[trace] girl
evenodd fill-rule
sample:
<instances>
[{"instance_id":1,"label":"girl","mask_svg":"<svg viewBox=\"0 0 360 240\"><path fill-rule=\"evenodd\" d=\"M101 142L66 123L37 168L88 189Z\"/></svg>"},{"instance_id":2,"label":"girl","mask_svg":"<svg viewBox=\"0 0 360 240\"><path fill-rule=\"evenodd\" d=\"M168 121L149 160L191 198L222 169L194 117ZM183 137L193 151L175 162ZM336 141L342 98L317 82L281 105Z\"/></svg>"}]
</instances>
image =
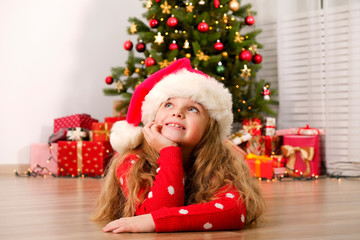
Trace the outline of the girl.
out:
<instances>
[{"instance_id":1,"label":"girl","mask_svg":"<svg viewBox=\"0 0 360 240\"><path fill-rule=\"evenodd\" d=\"M155 232L196 231L241 229L246 224L257 223L264 209L264 202L258 185L250 176L250 172L244 160L225 145L225 141L230 132L233 119L231 94L221 83L205 74L192 68L187 58L177 60L167 67L153 74L136 88L130 103L126 121L117 122L112 129L110 140L113 147L118 153L113 159L106 175L93 220L110 222L103 228L103 232ZM142 122L144 127L138 126Z\"/></svg>"}]
</instances>

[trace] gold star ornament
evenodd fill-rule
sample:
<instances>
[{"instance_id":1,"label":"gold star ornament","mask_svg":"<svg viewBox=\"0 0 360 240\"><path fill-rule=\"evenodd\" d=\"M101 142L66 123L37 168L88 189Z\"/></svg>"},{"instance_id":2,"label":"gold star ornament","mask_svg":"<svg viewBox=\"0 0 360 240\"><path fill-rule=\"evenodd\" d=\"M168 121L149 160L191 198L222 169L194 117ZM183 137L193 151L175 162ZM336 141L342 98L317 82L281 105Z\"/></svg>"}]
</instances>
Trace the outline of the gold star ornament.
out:
<instances>
[{"instance_id":1,"label":"gold star ornament","mask_svg":"<svg viewBox=\"0 0 360 240\"><path fill-rule=\"evenodd\" d=\"M248 69L246 63L244 66L244 69L241 69L241 73L242 71L241 76L242 77L246 79L250 76L251 76L251 69Z\"/></svg>"},{"instance_id":2,"label":"gold star ornament","mask_svg":"<svg viewBox=\"0 0 360 240\"><path fill-rule=\"evenodd\" d=\"M119 81L118 80L116 84L116 88L118 92L119 94L122 89L123 89L123 85L120 80Z\"/></svg>"},{"instance_id":3,"label":"gold star ornament","mask_svg":"<svg viewBox=\"0 0 360 240\"><path fill-rule=\"evenodd\" d=\"M236 35L234 39L234 42L237 42L242 43L243 39L244 41L244 37L242 37L237 31L236 34Z\"/></svg>"},{"instance_id":4,"label":"gold star ornament","mask_svg":"<svg viewBox=\"0 0 360 240\"><path fill-rule=\"evenodd\" d=\"M249 49L249 50L252 54L253 56L257 51L257 46L258 45L254 44L250 46Z\"/></svg>"},{"instance_id":5,"label":"gold star ornament","mask_svg":"<svg viewBox=\"0 0 360 240\"><path fill-rule=\"evenodd\" d=\"M155 41L154 39L154 43L158 43L156 44L161 45L164 41L164 35L163 37L159 31L155 37L154 35Z\"/></svg>"},{"instance_id":6,"label":"gold star ornament","mask_svg":"<svg viewBox=\"0 0 360 240\"><path fill-rule=\"evenodd\" d=\"M170 65L172 62L167 60L168 59L163 60L165 61L159 62L160 68L164 68Z\"/></svg>"},{"instance_id":7,"label":"gold star ornament","mask_svg":"<svg viewBox=\"0 0 360 240\"><path fill-rule=\"evenodd\" d=\"M199 50L199 53L195 55L197 56L199 60L203 61L207 61L211 58L209 56L204 54L205 53Z\"/></svg>"},{"instance_id":8,"label":"gold star ornament","mask_svg":"<svg viewBox=\"0 0 360 240\"><path fill-rule=\"evenodd\" d=\"M128 67L126 67L123 73L125 76L130 76L130 71Z\"/></svg>"},{"instance_id":9,"label":"gold star ornament","mask_svg":"<svg viewBox=\"0 0 360 240\"><path fill-rule=\"evenodd\" d=\"M169 4L168 6L168 2L166 0L163 5L162 3L160 6L162 10L162 13L165 14L170 14L170 9L172 8Z\"/></svg>"},{"instance_id":10,"label":"gold star ornament","mask_svg":"<svg viewBox=\"0 0 360 240\"><path fill-rule=\"evenodd\" d=\"M147 9L150 9L152 6L153 5L152 0L147 0L145 5Z\"/></svg>"},{"instance_id":11,"label":"gold star ornament","mask_svg":"<svg viewBox=\"0 0 360 240\"><path fill-rule=\"evenodd\" d=\"M136 31L137 33L137 25L133 22L130 28L130 31L133 35Z\"/></svg>"},{"instance_id":12,"label":"gold star ornament","mask_svg":"<svg viewBox=\"0 0 360 240\"><path fill-rule=\"evenodd\" d=\"M192 3L187 3L186 6L187 4L186 8L186 12L193 12L194 6L193 7Z\"/></svg>"}]
</instances>

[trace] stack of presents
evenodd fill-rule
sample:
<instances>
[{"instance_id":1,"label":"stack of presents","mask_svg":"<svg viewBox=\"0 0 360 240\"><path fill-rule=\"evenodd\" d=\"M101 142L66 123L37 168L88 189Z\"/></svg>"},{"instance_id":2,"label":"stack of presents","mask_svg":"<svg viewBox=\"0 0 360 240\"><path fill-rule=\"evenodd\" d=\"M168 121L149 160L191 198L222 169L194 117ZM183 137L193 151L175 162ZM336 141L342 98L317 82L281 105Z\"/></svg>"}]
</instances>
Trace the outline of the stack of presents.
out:
<instances>
[{"instance_id":1,"label":"stack of presents","mask_svg":"<svg viewBox=\"0 0 360 240\"><path fill-rule=\"evenodd\" d=\"M54 119L54 129L53 133L49 138L49 143L37 143L31 144L31 155L30 159L32 172L37 173L42 175L47 174L58 176L84 176L99 177L103 176L105 168L113 153L109 140L111 127L117 121L126 119L123 117L106 117L103 123L87 114L76 114Z\"/></svg>"},{"instance_id":2,"label":"stack of presents","mask_svg":"<svg viewBox=\"0 0 360 240\"><path fill-rule=\"evenodd\" d=\"M323 129L310 128L308 125L301 128L295 128L275 130L276 118L266 117L263 123L258 119L244 120L242 126L241 130L231 135L230 139L231 143L238 147L245 160L249 166L252 175L260 179L277 179L285 177L312 178L316 178L320 175L321 167L321 158L320 135L325 134Z\"/></svg>"}]
</instances>

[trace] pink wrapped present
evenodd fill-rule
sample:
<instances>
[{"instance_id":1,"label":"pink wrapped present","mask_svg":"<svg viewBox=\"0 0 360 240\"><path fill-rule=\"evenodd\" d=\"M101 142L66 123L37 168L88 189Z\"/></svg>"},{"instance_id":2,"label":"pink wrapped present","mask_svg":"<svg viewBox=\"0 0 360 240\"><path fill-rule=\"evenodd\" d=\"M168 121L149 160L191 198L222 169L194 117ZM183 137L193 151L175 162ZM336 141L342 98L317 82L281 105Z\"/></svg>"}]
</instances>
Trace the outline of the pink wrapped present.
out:
<instances>
[{"instance_id":1,"label":"pink wrapped present","mask_svg":"<svg viewBox=\"0 0 360 240\"><path fill-rule=\"evenodd\" d=\"M30 169L34 172L41 174L47 174L51 172L52 174L57 175L58 175L58 166L57 162L58 154L58 144L56 143L52 143L51 145L51 149L49 145L45 143L33 143L30 147ZM54 158L49 158L52 156Z\"/></svg>"},{"instance_id":2,"label":"pink wrapped present","mask_svg":"<svg viewBox=\"0 0 360 240\"><path fill-rule=\"evenodd\" d=\"M306 177L317 176L320 174L321 166L321 154L319 136L317 135L308 136L306 135L285 135L283 138L283 145L281 148L283 155L285 158L287 171L290 176L302 176Z\"/></svg>"},{"instance_id":3,"label":"pink wrapped present","mask_svg":"<svg viewBox=\"0 0 360 240\"><path fill-rule=\"evenodd\" d=\"M276 130L276 135L280 136L287 135L321 135L325 134L325 130L324 129L310 128L309 125L305 125L307 126L303 128L290 128L286 129Z\"/></svg>"},{"instance_id":4,"label":"pink wrapped present","mask_svg":"<svg viewBox=\"0 0 360 240\"><path fill-rule=\"evenodd\" d=\"M98 120L96 119L91 118L90 115L86 114L75 114L77 115L73 115L55 119L54 122L54 134L62 128L72 128L79 127L87 129L91 129L93 121L94 122L98 122Z\"/></svg>"}]
</instances>

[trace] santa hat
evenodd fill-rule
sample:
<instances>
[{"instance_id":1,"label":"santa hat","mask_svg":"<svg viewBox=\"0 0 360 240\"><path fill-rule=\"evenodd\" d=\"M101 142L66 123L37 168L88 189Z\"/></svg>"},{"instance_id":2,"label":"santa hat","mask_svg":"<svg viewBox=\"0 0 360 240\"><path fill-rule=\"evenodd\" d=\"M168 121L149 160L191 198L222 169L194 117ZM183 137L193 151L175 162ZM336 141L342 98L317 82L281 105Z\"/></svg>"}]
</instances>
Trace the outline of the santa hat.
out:
<instances>
[{"instance_id":1,"label":"santa hat","mask_svg":"<svg viewBox=\"0 0 360 240\"><path fill-rule=\"evenodd\" d=\"M222 83L200 71L196 70L191 67L190 60L185 57L174 62L167 67L156 72L139 85L135 89L129 105L126 121L119 121L114 124L111 130L110 139L111 144L114 150L122 154L131 149L135 148L141 144L143 138L142 127L139 126L140 122L145 124L154 120L156 112L162 103L173 97L179 97L190 98L194 101L200 103L208 112L210 116L218 122L220 131L220 137L224 140L230 133L233 120L232 107L232 98L227 88L224 87Z\"/></svg>"}]
</instances>

